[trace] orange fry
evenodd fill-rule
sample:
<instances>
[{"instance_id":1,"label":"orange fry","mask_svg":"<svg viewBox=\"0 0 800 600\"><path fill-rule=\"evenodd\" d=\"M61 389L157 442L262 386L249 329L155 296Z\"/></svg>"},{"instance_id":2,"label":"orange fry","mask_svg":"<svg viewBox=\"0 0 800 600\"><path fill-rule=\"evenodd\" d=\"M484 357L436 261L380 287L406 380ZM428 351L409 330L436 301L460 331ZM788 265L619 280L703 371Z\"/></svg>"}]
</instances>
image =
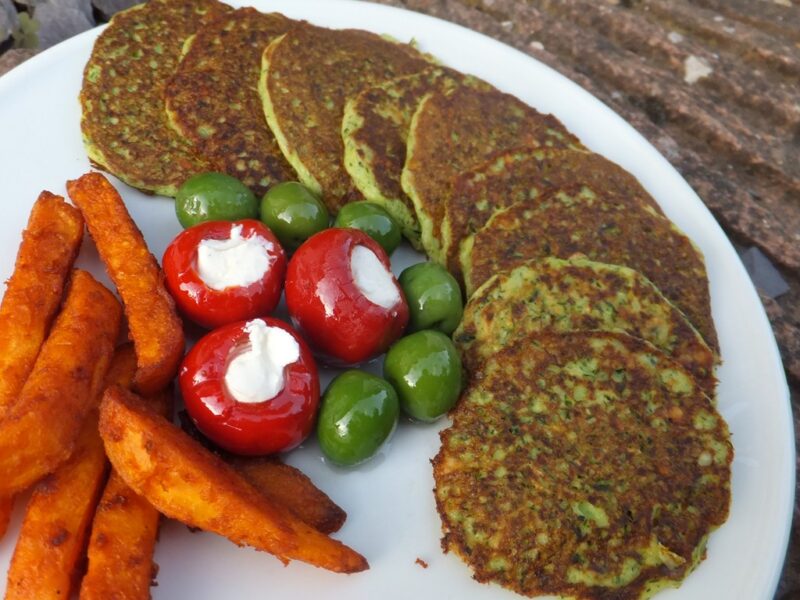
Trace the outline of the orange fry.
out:
<instances>
[{"instance_id":1,"label":"orange fry","mask_svg":"<svg viewBox=\"0 0 800 600\"><path fill-rule=\"evenodd\" d=\"M80 209L103 262L122 299L137 354L138 368L134 383L135 389L145 394L155 393L164 388L175 375L184 350L184 338L181 321L176 313L173 300L165 288L163 274L156 260L149 251L140 231L131 218L121 197L106 178L98 173L88 173L78 179L67 183L68 194Z\"/></svg>"},{"instance_id":2,"label":"orange fry","mask_svg":"<svg viewBox=\"0 0 800 600\"><path fill-rule=\"evenodd\" d=\"M117 386L106 391L101 407L100 430L108 455L115 469L131 488L144 497L161 512L188 525L223 535L238 544L246 544L275 555L283 561L299 560L337 572L353 573L368 568L366 560L353 550L304 523L286 509L269 501L232 468L166 420L150 412L142 400Z\"/></svg>"},{"instance_id":3,"label":"orange fry","mask_svg":"<svg viewBox=\"0 0 800 600\"><path fill-rule=\"evenodd\" d=\"M301 471L274 458L236 458L229 462L252 485L274 503L285 506L301 520L324 533L331 533L340 529L346 518L346 513L321 490Z\"/></svg>"},{"instance_id":4,"label":"orange fry","mask_svg":"<svg viewBox=\"0 0 800 600\"><path fill-rule=\"evenodd\" d=\"M5 600L58 600L69 598L76 567L82 555L89 526L107 470L107 463L102 443L98 434L96 410L85 420L72 456L55 471L37 484L28 504L19 538L9 567Z\"/></svg>"},{"instance_id":5,"label":"orange fry","mask_svg":"<svg viewBox=\"0 0 800 600\"><path fill-rule=\"evenodd\" d=\"M0 423L0 496L8 496L22 490L53 471L71 455L85 418L98 401L120 326L121 308L115 296L85 271L74 270L62 311L58 316L17 401L10 408Z\"/></svg>"},{"instance_id":6,"label":"orange fry","mask_svg":"<svg viewBox=\"0 0 800 600\"><path fill-rule=\"evenodd\" d=\"M158 533L160 514L148 501L134 492L113 469L94 517L88 551L88 569L80 588L80 600L106 600L113 597L122 600L148 600L155 569L152 559ZM152 410L165 417L171 412L172 388L146 400ZM126 565L125 569L120 569L120 565Z\"/></svg>"},{"instance_id":7,"label":"orange fry","mask_svg":"<svg viewBox=\"0 0 800 600\"><path fill-rule=\"evenodd\" d=\"M9 280L0 308L0 414L15 402L31 370L62 299L64 286L81 243L83 234L83 220L78 210L64 202L62 198L44 190L34 204L17 256L14 272Z\"/></svg>"}]
</instances>

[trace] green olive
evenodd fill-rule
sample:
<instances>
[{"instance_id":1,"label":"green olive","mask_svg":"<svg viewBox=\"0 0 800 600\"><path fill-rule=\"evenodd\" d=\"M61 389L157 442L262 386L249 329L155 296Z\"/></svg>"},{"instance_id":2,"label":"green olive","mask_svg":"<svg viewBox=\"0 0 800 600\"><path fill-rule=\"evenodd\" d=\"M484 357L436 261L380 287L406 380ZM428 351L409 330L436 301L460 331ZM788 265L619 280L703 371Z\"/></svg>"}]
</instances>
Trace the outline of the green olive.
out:
<instances>
[{"instance_id":1,"label":"green olive","mask_svg":"<svg viewBox=\"0 0 800 600\"><path fill-rule=\"evenodd\" d=\"M347 204L341 208L334 222L334 227L358 229L366 233L381 245L389 256L401 242L401 231L395 220L380 206L371 202L361 201Z\"/></svg>"},{"instance_id":2,"label":"green olive","mask_svg":"<svg viewBox=\"0 0 800 600\"><path fill-rule=\"evenodd\" d=\"M397 394L392 386L383 379L358 370L349 370L336 377L324 392L317 425L317 434L320 447L327 458L338 465L353 466L371 458L394 431L399 417L399 406Z\"/></svg>"},{"instance_id":3,"label":"green olive","mask_svg":"<svg viewBox=\"0 0 800 600\"><path fill-rule=\"evenodd\" d=\"M386 354L383 371L385 377L397 391L403 411L413 418L428 422L436 420L449 411L455 404L460 394L462 386L462 366L458 352L449 338L438 331L424 330L405 337L394 344Z\"/></svg>"},{"instance_id":4,"label":"green olive","mask_svg":"<svg viewBox=\"0 0 800 600\"><path fill-rule=\"evenodd\" d=\"M455 278L440 265L430 262L414 264L402 272L398 279L409 305L409 324L408 331L413 332L425 329L434 329L449 335L456 329L461 320L463 312L463 304L461 290Z\"/></svg>"},{"instance_id":5,"label":"green olive","mask_svg":"<svg viewBox=\"0 0 800 600\"><path fill-rule=\"evenodd\" d=\"M175 206L177 217L181 225L186 228L208 221L234 221L244 219L258 219L258 203L254 193L236 178L221 173L209 172L193 176L180 187L175 199Z\"/></svg>"},{"instance_id":6,"label":"green olive","mask_svg":"<svg viewBox=\"0 0 800 600\"><path fill-rule=\"evenodd\" d=\"M313 192L303 185L297 182L284 182L271 187L265 194L261 202L261 219L275 234L286 249L293 250L300 246L306 239L328 227L330 220L329 214L325 206Z\"/></svg>"}]
</instances>

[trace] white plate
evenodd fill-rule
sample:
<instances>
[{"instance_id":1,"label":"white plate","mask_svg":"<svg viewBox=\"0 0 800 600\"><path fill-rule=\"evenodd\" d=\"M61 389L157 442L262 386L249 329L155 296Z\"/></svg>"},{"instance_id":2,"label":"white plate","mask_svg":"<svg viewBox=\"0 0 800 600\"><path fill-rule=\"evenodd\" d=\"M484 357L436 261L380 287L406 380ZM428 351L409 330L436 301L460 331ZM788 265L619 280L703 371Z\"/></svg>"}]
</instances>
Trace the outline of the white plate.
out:
<instances>
[{"instance_id":1,"label":"white plate","mask_svg":"<svg viewBox=\"0 0 800 600\"><path fill-rule=\"evenodd\" d=\"M469 30L419 14L371 4L329 0L263 1L256 6L331 27L358 27L418 41L422 49L440 57L448 65L483 78L545 112L553 112L587 145L633 172L669 215L703 249L710 277L712 302L724 363L719 372L719 407L731 427L736 455L733 464L733 500L729 521L709 539L708 557L678 590L663 592L658 599L769 599L774 593L787 544L794 493L794 440L788 391L775 341L761 304L733 248L716 222L688 185L658 152L609 108L570 81L522 53ZM349 519L337 537L364 554L372 565L368 572L351 576L334 575L297 562L285 568L272 556L236 547L223 538L207 533L192 534L181 524L165 522L155 556L160 568L154 599L286 598L303 599L501 599L519 597L496 586L474 583L466 566L439 548L440 523L434 508L432 471L428 461L438 450L438 427L403 422L387 450L366 466L348 471L332 469L320 460L315 441L290 456L290 462L300 467L347 511ZM78 96L82 71L99 30L93 30L49 50L0 79L0 193L3 203L0 224L0 279L8 278L31 203L42 189L65 195L65 182L89 169L80 137ZM170 239L179 231L171 200L148 197L121 184L117 185L155 255L160 257ZM0 564L3 569L10 559L22 511L19 501L10 530L0 545ZM89 242L80 261L108 282ZM398 269L416 258L407 250L394 265ZM418 557L430 565L426 570L414 562Z\"/></svg>"}]
</instances>

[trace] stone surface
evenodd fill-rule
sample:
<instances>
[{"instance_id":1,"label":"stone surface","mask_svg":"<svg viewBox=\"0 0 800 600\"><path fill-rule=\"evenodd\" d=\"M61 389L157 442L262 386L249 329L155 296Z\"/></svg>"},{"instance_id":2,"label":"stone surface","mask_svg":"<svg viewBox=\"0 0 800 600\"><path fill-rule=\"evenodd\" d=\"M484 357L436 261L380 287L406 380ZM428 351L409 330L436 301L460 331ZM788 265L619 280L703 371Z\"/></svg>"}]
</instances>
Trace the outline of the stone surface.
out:
<instances>
[{"instance_id":1,"label":"stone surface","mask_svg":"<svg viewBox=\"0 0 800 600\"><path fill-rule=\"evenodd\" d=\"M9 38L19 22L16 10L11 0L0 0L0 45Z\"/></svg>"},{"instance_id":2,"label":"stone surface","mask_svg":"<svg viewBox=\"0 0 800 600\"><path fill-rule=\"evenodd\" d=\"M40 51L47 48L95 26L90 0L45 0L36 4L32 15L40 25L38 33Z\"/></svg>"},{"instance_id":3,"label":"stone surface","mask_svg":"<svg viewBox=\"0 0 800 600\"><path fill-rule=\"evenodd\" d=\"M0 56L0 77L39 52L34 49L11 49Z\"/></svg>"}]
</instances>

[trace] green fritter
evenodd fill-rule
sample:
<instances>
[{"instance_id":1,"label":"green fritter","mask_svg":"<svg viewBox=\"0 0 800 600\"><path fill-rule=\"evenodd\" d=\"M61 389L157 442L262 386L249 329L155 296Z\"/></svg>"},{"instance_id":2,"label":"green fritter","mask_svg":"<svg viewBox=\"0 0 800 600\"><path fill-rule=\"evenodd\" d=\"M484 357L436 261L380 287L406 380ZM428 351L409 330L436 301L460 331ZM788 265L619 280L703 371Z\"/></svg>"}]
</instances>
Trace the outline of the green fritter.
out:
<instances>
[{"instance_id":1,"label":"green fritter","mask_svg":"<svg viewBox=\"0 0 800 600\"><path fill-rule=\"evenodd\" d=\"M646 277L627 267L596 262L577 256L566 260L551 257L528 261L510 271L494 275L473 294L465 308L463 318L453 337L467 369L477 376L483 361L499 350L535 332L551 331L560 332L587 330L620 331L648 341L671 357L693 375L702 390L711 398L715 398L714 354L690 322Z\"/></svg>"},{"instance_id":2,"label":"green fritter","mask_svg":"<svg viewBox=\"0 0 800 600\"><path fill-rule=\"evenodd\" d=\"M583 254L591 260L630 267L646 276L662 293L685 314L717 356L718 342L711 312L708 281L702 253L674 224L653 208L625 195L598 192L593 186L573 184L560 189L554 188L533 204L529 202L518 202L493 214L487 224L462 244L461 263L468 296L493 275L514 268L527 260L552 256L565 259L575 254Z\"/></svg>"},{"instance_id":3,"label":"green fritter","mask_svg":"<svg viewBox=\"0 0 800 600\"><path fill-rule=\"evenodd\" d=\"M447 267L460 278L459 249L464 238L481 228L495 211L508 207L512 203L526 201L534 202L545 190L573 183L584 183L593 187L599 192L613 192L636 199L661 213L660 208L635 177L614 163L595 153L571 149L535 148L520 148L496 154L487 161L458 175L454 181L453 192L445 201L442 237Z\"/></svg>"},{"instance_id":4,"label":"green fritter","mask_svg":"<svg viewBox=\"0 0 800 600\"><path fill-rule=\"evenodd\" d=\"M484 83L444 67L431 67L421 72L387 81L371 87L348 99L345 105L342 126L342 134L344 145L344 164L355 185L365 198L384 207L400 225L404 235L417 249L421 249L419 225L415 216L413 203L403 191L400 178L406 156L406 142L413 114L423 97L431 92L449 89L459 84L480 86Z\"/></svg>"},{"instance_id":5,"label":"green fritter","mask_svg":"<svg viewBox=\"0 0 800 600\"><path fill-rule=\"evenodd\" d=\"M179 186L192 175L208 170L211 165L194 154L191 146L170 127L165 110L164 91L167 81L177 69L185 40L220 15L230 10L228 6L214 0L152 0L115 16L95 42L91 56L85 68L80 99L82 110L81 128L86 151L93 164L113 174L130 185L145 191L174 197Z\"/></svg>"},{"instance_id":6,"label":"green fritter","mask_svg":"<svg viewBox=\"0 0 800 600\"><path fill-rule=\"evenodd\" d=\"M259 89L267 122L277 140L284 155L296 171L301 182L319 194L331 212L335 214L342 204L363 198L348 175L343 162L344 148L341 131L345 99L376 83L421 71L431 65L412 45L399 43L369 32L360 30L333 30L302 23L270 44L263 54Z\"/></svg>"},{"instance_id":7,"label":"green fritter","mask_svg":"<svg viewBox=\"0 0 800 600\"><path fill-rule=\"evenodd\" d=\"M260 197L274 184L295 178L294 171L283 156L274 137L266 124L257 88L263 50L275 39L289 30L296 23L277 13L265 14L251 8L241 8L223 16L202 29L192 38L176 72L167 84L165 94L167 110L172 126L188 141L198 155L206 159L215 171L226 173L240 180Z\"/></svg>"},{"instance_id":8,"label":"green fritter","mask_svg":"<svg viewBox=\"0 0 800 600\"><path fill-rule=\"evenodd\" d=\"M443 548L459 555L472 569L477 581L497 583L526 596L546 595L595 600L641 600L664 588L677 586L705 556L707 536L727 519L731 496L730 481L733 452L727 424L688 372L648 343L621 333L580 332L559 334L547 333L528 338L493 355L485 364L484 375L467 388L453 414L453 425L441 433L442 446L434 461L435 497L443 528Z\"/></svg>"},{"instance_id":9,"label":"green fritter","mask_svg":"<svg viewBox=\"0 0 800 600\"><path fill-rule=\"evenodd\" d=\"M471 86L458 86L450 90L431 92L421 102L413 116L407 141L407 155L401 178L402 188L412 201L420 227L422 244L430 258L444 265L440 229L444 215L444 207L451 193L454 176L484 161L495 152L523 145L547 147L581 147L579 142L553 115L543 115L517 98L494 89L482 89Z\"/></svg>"}]
</instances>

